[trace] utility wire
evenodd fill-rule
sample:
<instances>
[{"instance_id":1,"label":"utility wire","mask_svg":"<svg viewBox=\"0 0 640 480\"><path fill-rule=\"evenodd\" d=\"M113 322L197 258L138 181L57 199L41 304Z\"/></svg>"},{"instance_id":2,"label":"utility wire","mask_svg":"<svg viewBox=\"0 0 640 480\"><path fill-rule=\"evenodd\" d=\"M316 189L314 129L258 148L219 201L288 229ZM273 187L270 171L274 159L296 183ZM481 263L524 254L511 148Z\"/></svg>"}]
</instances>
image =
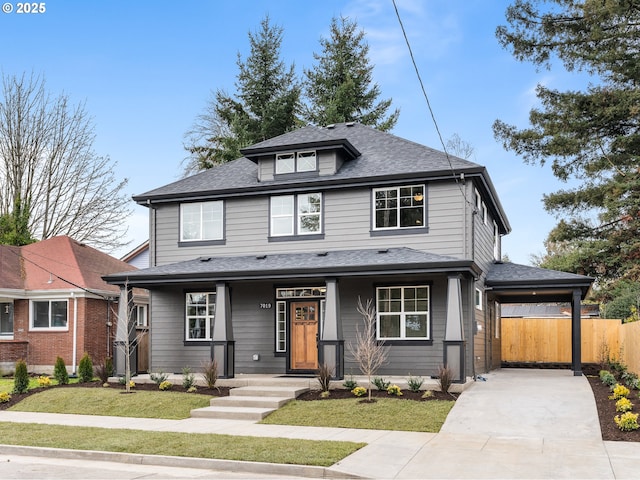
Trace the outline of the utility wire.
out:
<instances>
[{"instance_id":1,"label":"utility wire","mask_svg":"<svg viewBox=\"0 0 640 480\"><path fill-rule=\"evenodd\" d=\"M475 204L469 201L464 190L460 184L444 141L443 139L426 91L407 35L397 7L396 1L392 0L396 15L406 43L410 56L413 65L425 100L438 136L450 168L452 173L453 178L467 204L475 208Z\"/></svg>"}]
</instances>

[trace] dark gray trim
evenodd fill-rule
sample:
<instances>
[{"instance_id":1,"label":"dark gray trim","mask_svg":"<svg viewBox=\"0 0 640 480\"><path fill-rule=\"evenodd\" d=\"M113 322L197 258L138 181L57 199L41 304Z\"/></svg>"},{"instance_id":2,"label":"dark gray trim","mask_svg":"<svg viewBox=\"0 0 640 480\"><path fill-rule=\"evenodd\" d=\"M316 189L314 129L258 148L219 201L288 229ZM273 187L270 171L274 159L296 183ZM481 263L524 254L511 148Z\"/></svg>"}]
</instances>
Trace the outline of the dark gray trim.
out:
<instances>
[{"instance_id":1,"label":"dark gray trim","mask_svg":"<svg viewBox=\"0 0 640 480\"><path fill-rule=\"evenodd\" d=\"M380 342L383 342L384 346L433 346L433 339L417 339L415 340L401 339L396 340L396 339L391 340L383 339L379 339ZM429 326L431 331L431 320Z\"/></svg>"},{"instance_id":2,"label":"dark gray trim","mask_svg":"<svg viewBox=\"0 0 640 480\"><path fill-rule=\"evenodd\" d=\"M226 239L222 238L224 239L218 240L210 240L188 241L178 241L178 247L182 248L185 247L199 247L203 246L222 245L226 245Z\"/></svg>"},{"instance_id":3,"label":"dark gray trim","mask_svg":"<svg viewBox=\"0 0 640 480\"><path fill-rule=\"evenodd\" d=\"M267 239L269 243L282 242L296 241L313 240L323 240L326 234L322 233L320 234L299 235L285 236L269 236Z\"/></svg>"},{"instance_id":4,"label":"dark gray trim","mask_svg":"<svg viewBox=\"0 0 640 480\"><path fill-rule=\"evenodd\" d=\"M408 228L406 227L402 228L379 230L370 230L370 236L373 237L394 236L417 234L418 235L422 234L423 235L429 233L429 227L425 226L426 227L414 227Z\"/></svg>"}]
</instances>

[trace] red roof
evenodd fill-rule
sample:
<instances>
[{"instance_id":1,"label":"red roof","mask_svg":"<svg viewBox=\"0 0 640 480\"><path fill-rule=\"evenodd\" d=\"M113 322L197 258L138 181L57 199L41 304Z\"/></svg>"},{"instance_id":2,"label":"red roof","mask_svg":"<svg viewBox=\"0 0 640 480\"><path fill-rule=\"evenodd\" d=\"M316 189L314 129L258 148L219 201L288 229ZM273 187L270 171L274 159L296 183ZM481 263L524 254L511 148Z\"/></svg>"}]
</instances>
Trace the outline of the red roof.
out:
<instances>
[{"instance_id":1,"label":"red roof","mask_svg":"<svg viewBox=\"0 0 640 480\"><path fill-rule=\"evenodd\" d=\"M109 255L74 240L66 236L59 236L21 247L15 247L0 245L0 289L50 290L73 289L81 288L91 290L119 292L119 288L103 281L101 277L105 275L137 269L136 268Z\"/></svg>"}]
</instances>

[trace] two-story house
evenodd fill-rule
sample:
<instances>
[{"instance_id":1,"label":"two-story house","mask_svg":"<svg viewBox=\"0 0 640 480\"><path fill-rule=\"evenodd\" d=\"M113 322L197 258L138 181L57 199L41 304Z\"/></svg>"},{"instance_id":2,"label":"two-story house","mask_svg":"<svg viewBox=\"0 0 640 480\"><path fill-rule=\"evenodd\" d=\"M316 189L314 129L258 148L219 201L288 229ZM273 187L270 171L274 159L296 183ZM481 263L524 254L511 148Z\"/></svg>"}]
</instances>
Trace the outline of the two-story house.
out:
<instances>
[{"instance_id":1,"label":"two-story house","mask_svg":"<svg viewBox=\"0 0 640 480\"><path fill-rule=\"evenodd\" d=\"M150 208L150 268L105 277L109 283L146 288L151 292L151 369L178 372L185 366L197 367L204 359L216 358L222 378L241 373L309 374L325 363L334 369L336 378L360 373L348 349L363 321L357 309L358 299L371 299L376 309L376 336L389 351L389 361L378 373L382 375L434 375L440 365L449 365L459 382L500 365L499 303L504 297L516 301L564 300L579 303L592 283L590 278L501 262L501 239L511 228L485 167L353 122L322 127L308 126L241 150L244 157L134 197L138 203ZM577 329L579 358L579 315ZM579 373L579 359L573 369Z\"/></svg>"}]
</instances>

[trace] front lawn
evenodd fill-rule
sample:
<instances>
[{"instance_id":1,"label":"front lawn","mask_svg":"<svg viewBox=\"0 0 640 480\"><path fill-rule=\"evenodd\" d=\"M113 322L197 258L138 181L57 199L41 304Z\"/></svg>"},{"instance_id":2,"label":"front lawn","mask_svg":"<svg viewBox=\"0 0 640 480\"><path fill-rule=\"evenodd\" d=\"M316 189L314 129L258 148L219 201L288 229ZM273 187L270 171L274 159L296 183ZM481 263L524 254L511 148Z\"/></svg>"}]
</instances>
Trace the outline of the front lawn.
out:
<instances>
[{"instance_id":1,"label":"front lawn","mask_svg":"<svg viewBox=\"0 0 640 480\"><path fill-rule=\"evenodd\" d=\"M373 403L364 403L358 398L344 399L303 401L297 400L291 402L269 415L260 423L291 425L336 427L349 428L429 432L438 433L455 401L433 400L424 402L394 398L379 398Z\"/></svg>"},{"instance_id":2,"label":"front lawn","mask_svg":"<svg viewBox=\"0 0 640 480\"><path fill-rule=\"evenodd\" d=\"M9 409L15 411L115 416L146 418L179 419L189 418L191 409L207 407L212 396L193 393L188 393L169 391L137 391L127 394L121 389L113 388L76 387L72 388L52 388L44 390L29 396Z\"/></svg>"},{"instance_id":3,"label":"front lawn","mask_svg":"<svg viewBox=\"0 0 640 480\"><path fill-rule=\"evenodd\" d=\"M4 444L80 450L90 450L187 457L319 466L330 466L366 445L362 443L347 442L237 436L210 434L203 434L92 428L86 427L10 423L0 422L0 437Z\"/></svg>"}]
</instances>

